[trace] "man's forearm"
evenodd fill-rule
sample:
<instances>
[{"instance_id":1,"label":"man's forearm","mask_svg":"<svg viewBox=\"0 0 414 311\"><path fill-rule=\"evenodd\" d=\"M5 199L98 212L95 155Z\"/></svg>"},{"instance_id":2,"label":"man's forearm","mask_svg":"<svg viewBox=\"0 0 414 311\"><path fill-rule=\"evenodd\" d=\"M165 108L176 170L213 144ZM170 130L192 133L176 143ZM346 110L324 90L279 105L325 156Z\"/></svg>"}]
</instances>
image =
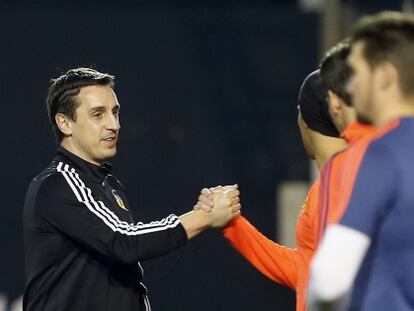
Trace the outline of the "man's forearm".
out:
<instances>
[{"instance_id":1,"label":"man's forearm","mask_svg":"<svg viewBox=\"0 0 414 311\"><path fill-rule=\"evenodd\" d=\"M186 232L188 240L189 239L190 239L202 232L209 227L210 221L210 215L202 211L196 210L195 211L191 211L182 215L179 217L182 225L184 228Z\"/></svg>"}]
</instances>

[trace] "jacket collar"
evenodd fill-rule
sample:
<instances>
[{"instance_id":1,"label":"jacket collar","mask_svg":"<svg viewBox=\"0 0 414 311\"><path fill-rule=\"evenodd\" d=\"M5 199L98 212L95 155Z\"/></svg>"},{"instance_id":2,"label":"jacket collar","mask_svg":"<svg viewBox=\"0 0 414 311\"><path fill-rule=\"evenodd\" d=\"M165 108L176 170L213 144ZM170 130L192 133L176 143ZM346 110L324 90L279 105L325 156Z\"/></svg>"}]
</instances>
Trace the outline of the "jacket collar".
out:
<instances>
[{"instance_id":1,"label":"jacket collar","mask_svg":"<svg viewBox=\"0 0 414 311\"><path fill-rule=\"evenodd\" d=\"M69 165L82 174L87 176L91 180L95 182L102 183L107 175L109 174L112 168L110 164L106 163L100 166L88 162L77 156L61 146L59 146L57 150L57 156L56 160L60 160L64 159Z\"/></svg>"},{"instance_id":2,"label":"jacket collar","mask_svg":"<svg viewBox=\"0 0 414 311\"><path fill-rule=\"evenodd\" d=\"M358 122L351 122L345 129L341 134L341 137L346 140L348 144L352 143L367 135L368 134L372 133L374 130L374 126L362 124Z\"/></svg>"}]
</instances>

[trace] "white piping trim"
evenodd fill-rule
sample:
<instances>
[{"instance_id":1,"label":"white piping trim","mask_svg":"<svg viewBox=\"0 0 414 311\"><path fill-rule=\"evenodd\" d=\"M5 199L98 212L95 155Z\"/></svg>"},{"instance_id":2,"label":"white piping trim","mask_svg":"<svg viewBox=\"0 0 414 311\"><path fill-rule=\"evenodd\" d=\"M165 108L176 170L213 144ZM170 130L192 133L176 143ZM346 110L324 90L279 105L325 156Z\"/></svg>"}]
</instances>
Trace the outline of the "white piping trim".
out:
<instances>
[{"instance_id":1,"label":"white piping trim","mask_svg":"<svg viewBox=\"0 0 414 311\"><path fill-rule=\"evenodd\" d=\"M84 203L88 209L104 222L109 228L115 232L119 232L126 235L137 235L161 231L176 227L180 222L179 218L175 215L170 215L160 221L156 221L146 224L139 222L135 224L122 221L101 201L95 201L92 195L90 188L86 187L82 180L73 168L72 169L66 164L65 166L61 161L57 166L57 171L63 175L79 202Z\"/></svg>"}]
</instances>

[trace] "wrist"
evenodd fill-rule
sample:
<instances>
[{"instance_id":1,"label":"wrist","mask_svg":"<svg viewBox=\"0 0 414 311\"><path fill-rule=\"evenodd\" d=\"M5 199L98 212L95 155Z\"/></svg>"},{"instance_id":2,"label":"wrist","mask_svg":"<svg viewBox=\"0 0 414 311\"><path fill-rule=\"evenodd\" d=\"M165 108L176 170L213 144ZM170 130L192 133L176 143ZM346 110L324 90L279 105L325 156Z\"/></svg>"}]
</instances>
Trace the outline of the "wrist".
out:
<instances>
[{"instance_id":1,"label":"wrist","mask_svg":"<svg viewBox=\"0 0 414 311\"><path fill-rule=\"evenodd\" d=\"M207 213L203 211L199 210L193 210L181 216L180 215L180 219L181 223L185 230L187 234L188 239L192 238L211 226L212 221L212 217Z\"/></svg>"},{"instance_id":2,"label":"wrist","mask_svg":"<svg viewBox=\"0 0 414 311\"><path fill-rule=\"evenodd\" d=\"M204 210L198 210L193 212L196 213L197 224L200 229L204 229L203 230L208 228L211 227L213 220L213 218L212 213L208 213L203 211Z\"/></svg>"}]
</instances>

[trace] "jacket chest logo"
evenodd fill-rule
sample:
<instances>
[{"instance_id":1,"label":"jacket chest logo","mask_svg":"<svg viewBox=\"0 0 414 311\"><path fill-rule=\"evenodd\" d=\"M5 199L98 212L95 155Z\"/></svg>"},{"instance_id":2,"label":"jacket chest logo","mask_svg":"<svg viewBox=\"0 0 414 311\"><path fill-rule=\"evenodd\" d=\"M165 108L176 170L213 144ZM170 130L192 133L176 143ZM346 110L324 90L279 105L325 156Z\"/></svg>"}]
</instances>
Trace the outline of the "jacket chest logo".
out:
<instances>
[{"instance_id":1,"label":"jacket chest logo","mask_svg":"<svg viewBox=\"0 0 414 311\"><path fill-rule=\"evenodd\" d=\"M122 199L118 193L113 189L111 192L114 197L116 201L119 206L120 207L125 210L128 211L128 210L125 205Z\"/></svg>"}]
</instances>

